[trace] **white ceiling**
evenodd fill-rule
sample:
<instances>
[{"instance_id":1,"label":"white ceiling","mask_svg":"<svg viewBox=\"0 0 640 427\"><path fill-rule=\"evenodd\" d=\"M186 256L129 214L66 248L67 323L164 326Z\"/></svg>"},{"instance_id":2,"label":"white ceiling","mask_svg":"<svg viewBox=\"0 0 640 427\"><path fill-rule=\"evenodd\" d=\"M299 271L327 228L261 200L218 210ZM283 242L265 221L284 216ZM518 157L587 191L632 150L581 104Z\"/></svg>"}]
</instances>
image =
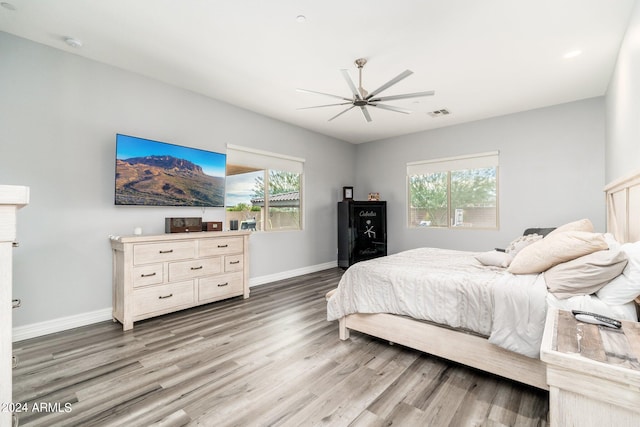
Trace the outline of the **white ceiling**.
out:
<instances>
[{"instance_id":1,"label":"white ceiling","mask_svg":"<svg viewBox=\"0 0 640 427\"><path fill-rule=\"evenodd\" d=\"M635 0L226 0L0 0L0 30L75 54L145 75L273 118L354 143L359 143L592 97L604 95ZM414 74L380 94L385 95L435 90L435 96L386 103L414 111L409 115L369 108L373 121L368 124L357 107L329 122L344 106L304 110L297 108L340 102L320 95L296 92L296 87L349 97L351 93L339 70L348 68L357 86L357 71L352 61L361 57L367 58L362 85L370 92L403 71L410 68ZM65 36L82 40L82 48L69 47L64 41ZM443 108L450 110L449 116L433 118L426 113ZM579 48L583 54L571 59L562 58L565 53ZM304 23L297 22L297 15L307 16Z\"/></svg>"}]
</instances>

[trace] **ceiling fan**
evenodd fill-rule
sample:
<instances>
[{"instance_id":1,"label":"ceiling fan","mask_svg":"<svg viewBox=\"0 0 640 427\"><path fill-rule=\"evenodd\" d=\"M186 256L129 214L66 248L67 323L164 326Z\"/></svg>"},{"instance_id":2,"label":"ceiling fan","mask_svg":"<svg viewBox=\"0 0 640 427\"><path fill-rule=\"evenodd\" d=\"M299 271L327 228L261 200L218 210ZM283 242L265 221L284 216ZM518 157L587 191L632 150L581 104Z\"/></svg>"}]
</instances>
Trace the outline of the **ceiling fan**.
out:
<instances>
[{"instance_id":1,"label":"ceiling fan","mask_svg":"<svg viewBox=\"0 0 640 427\"><path fill-rule=\"evenodd\" d=\"M411 111L401 108L380 103L380 102L434 95L435 91L429 91L387 96L378 96L379 93L396 84L407 77L414 73L410 70L406 70L369 94L362 86L362 70L367 61L364 57L354 60L359 72L359 85L357 89L345 68L341 70L343 76L352 92L352 98L304 89L297 89L297 91L322 95L340 99L346 102L299 108L300 109L311 109L345 105L351 105L344 110L329 119L331 121L358 106L367 122L371 122L372 120L367 107L373 107L405 114L411 113Z\"/></svg>"}]
</instances>

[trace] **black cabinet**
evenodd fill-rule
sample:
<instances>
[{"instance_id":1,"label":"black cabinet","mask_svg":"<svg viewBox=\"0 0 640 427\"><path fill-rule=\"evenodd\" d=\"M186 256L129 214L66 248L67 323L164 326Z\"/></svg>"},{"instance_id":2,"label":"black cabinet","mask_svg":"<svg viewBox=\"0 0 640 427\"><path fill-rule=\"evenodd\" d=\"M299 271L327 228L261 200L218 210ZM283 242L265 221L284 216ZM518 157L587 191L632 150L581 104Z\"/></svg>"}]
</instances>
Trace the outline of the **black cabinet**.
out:
<instances>
[{"instance_id":1,"label":"black cabinet","mask_svg":"<svg viewBox=\"0 0 640 427\"><path fill-rule=\"evenodd\" d=\"M387 255L386 206L386 201L360 201L346 200L338 203L338 267L346 268L357 262Z\"/></svg>"}]
</instances>

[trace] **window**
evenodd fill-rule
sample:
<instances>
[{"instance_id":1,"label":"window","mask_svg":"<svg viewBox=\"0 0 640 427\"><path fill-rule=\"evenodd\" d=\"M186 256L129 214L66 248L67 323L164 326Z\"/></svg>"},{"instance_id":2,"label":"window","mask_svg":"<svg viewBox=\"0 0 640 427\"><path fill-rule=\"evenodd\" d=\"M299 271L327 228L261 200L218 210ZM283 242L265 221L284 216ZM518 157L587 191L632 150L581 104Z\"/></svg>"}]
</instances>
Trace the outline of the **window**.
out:
<instances>
[{"instance_id":1,"label":"window","mask_svg":"<svg viewBox=\"0 0 640 427\"><path fill-rule=\"evenodd\" d=\"M302 188L304 159L295 158L242 147L228 145L227 150L226 197L226 222L238 221L238 228L259 231L302 230Z\"/></svg>"},{"instance_id":2,"label":"window","mask_svg":"<svg viewBox=\"0 0 640 427\"><path fill-rule=\"evenodd\" d=\"M408 223L411 227L498 228L498 151L466 156L408 163L407 167L408 205Z\"/></svg>"}]
</instances>

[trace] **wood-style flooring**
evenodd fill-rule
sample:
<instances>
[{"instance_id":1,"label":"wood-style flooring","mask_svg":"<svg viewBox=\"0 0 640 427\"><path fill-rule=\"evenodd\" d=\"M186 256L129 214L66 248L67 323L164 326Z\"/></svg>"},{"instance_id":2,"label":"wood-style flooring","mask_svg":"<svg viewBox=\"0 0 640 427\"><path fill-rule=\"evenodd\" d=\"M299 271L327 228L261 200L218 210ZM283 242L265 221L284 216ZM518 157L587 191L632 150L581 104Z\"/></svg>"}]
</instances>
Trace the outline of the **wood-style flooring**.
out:
<instances>
[{"instance_id":1,"label":"wood-style flooring","mask_svg":"<svg viewBox=\"0 0 640 427\"><path fill-rule=\"evenodd\" d=\"M349 341L339 341L337 322L326 322L325 293L336 286L343 271L336 268L252 288L250 299L235 298L136 323L133 331L123 332L120 323L104 322L51 335L14 343L14 354L18 356L19 366L14 369L14 402L24 404L25 412L19 414L20 426L312 426L547 426L548 393L353 332Z\"/></svg>"}]
</instances>

